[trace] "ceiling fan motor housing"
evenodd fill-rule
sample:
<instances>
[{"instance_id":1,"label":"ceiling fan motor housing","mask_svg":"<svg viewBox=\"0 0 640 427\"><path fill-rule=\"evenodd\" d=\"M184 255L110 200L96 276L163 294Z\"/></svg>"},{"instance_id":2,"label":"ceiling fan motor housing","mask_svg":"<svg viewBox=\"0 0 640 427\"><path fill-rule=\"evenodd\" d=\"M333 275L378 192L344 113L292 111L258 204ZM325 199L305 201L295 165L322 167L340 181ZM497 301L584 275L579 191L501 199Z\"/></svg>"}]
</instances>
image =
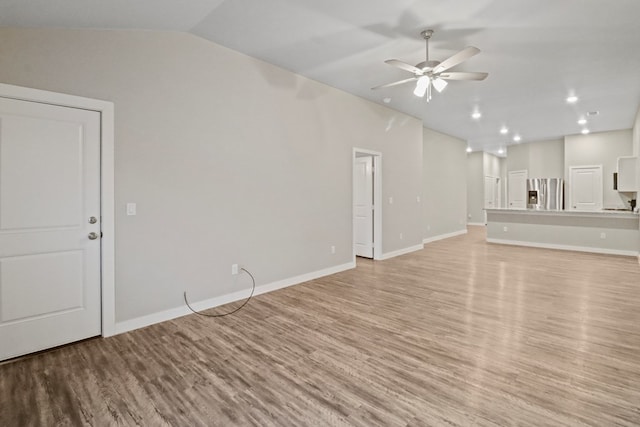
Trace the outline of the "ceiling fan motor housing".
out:
<instances>
[{"instance_id":1,"label":"ceiling fan motor housing","mask_svg":"<svg viewBox=\"0 0 640 427\"><path fill-rule=\"evenodd\" d=\"M416 67L424 71L428 71L433 69L438 66L441 62L439 61L432 60L430 61L424 61L417 64Z\"/></svg>"}]
</instances>

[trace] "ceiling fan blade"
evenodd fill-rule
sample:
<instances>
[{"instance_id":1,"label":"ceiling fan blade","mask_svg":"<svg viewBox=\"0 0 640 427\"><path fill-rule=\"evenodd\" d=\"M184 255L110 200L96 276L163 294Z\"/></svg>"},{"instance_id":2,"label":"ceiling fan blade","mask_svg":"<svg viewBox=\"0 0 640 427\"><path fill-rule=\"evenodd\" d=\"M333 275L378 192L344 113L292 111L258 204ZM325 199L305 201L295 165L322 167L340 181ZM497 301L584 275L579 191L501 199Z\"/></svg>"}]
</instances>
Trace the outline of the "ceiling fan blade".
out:
<instances>
[{"instance_id":1,"label":"ceiling fan blade","mask_svg":"<svg viewBox=\"0 0 640 427\"><path fill-rule=\"evenodd\" d=\"M446 80L484 80L488 75L488 73L482 72L445 72L438 74L438 78L439 77Z\"/></svg>"},{"instance_id":2,"label":"ceiling fan blade","mask_svg":"<svg viewBox=\"0 0 640 427\"><path fill-rule=\"evenodd\" d=\"M466 47L466 48L450 57L442 62L436 67L434 69L434 73L439 73L444 71L457 65L474 56L480 52L478 48L471 46Z\"/></svg>"},{"instance_id":3,"label":"ceiling fan blade","mask_svg":"<svg viewBox=\"0 0 640 427\"><path fill-rule=\"evenodd\" d=\"M413 73L418 75L422 75L423 71L420 69L414 66L398 60L394 59L389 59L384 62L388 64L396 67Z\"/></svg>"},{"instance_id":4,"label":"ceiling fan blade","mask_svg":"<svg viewBox=\"0 0 640 427\"><path fill-rule=\"evenodd\" d=\"M419 78L417 77L413 77L398 81L396 81L391 83L385 84L371 88L373 90L390 87L417 80Z\"/></svg>"}]
</instances>

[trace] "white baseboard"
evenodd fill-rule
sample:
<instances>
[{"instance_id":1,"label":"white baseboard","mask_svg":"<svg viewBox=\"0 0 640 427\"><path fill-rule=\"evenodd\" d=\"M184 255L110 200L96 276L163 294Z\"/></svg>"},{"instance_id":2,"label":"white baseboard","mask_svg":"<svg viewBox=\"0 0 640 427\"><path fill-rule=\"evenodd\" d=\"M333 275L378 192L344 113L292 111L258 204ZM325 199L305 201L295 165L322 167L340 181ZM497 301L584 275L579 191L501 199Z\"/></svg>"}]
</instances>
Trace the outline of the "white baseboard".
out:
<instances>
[{"instance_id":1,"label":"white baseboard","mask_svg":"<svg viewBox=\"0 0 640 427\"><path fill-rule=\"evenodd\" d=\"M437 241L465 234L467 233L467 228L453 232L435 236L423 239L423 244L426 244Z\"/></svg>"},{"instance_id":2,"label":"white baseboard","mask_svg":"<svg viewBox=\"0 0 640 427\"><path fill-rule=\"evenodd\" d=\"M382 254L382 255L379 260L384 260L416 251L424 249L424 245L422 244L421 244L409 247L386 253Z\"/></svg>"},{"instance_id":3,"label":"white baseboard","mask_svg":"<svg viewBox=\"0 0 640 427\"><path fill-rule=\"evenodd\" d=\"M115 328L115 334L119 334L191 314L193 314L186 305L163 311L116 323ZM355 268L355 262L350 262L344 264L289 278L266 284L257 286L254 292L254 296L262 294L302 283L350 269ZM190 303L195 310L200 311L212 308L247 298L250 292L247 288L246 290L239 291L213 298L197 302Z\"/></svg>"},{"instance_id":4,"label":"white baseboard","mask_svg":"<svg viewBox=\"0 0 640 427\"><path fill-rule=\"evenodd\" d=\"M577 246L532 242L508 240L500 239L488 238L485 240L489 243L493 243L510 245L532 247L541 248L562 250L595 253L612 255L633 256L638 256L638 251L620 250L614 249L600 248Z\"/></svg>"},{"instance_id":5,"label":"white baseboard","mask_svg":"<svg viewBox=\"0 0 640 427\"><path fill-rule=\"evenodd\" d=\"M483 227L487 225L484 223L476 223L468 222L467 225L472 226L483 226Z\"/></svg>"}]
</instances>

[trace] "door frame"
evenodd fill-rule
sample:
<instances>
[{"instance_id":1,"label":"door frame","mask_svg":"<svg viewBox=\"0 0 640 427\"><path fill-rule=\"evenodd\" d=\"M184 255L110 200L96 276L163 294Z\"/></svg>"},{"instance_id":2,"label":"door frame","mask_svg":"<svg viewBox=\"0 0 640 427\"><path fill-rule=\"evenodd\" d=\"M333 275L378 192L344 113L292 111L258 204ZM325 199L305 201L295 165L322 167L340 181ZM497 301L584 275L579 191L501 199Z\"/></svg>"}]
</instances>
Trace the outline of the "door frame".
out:
<instances>
[{"instance_id":1,"label":"door frame","mask_svg":"<svg viewBox=\"0 0 640 427\"><path fill-rule=\"evenodd\" d=\"M112 102L81 97L42 90L0 83L0 97L11 99L34 102L93 111L100 113L100 148L101 228L102 234L101 245L101 336L106 337L115 335L115 244L114 177L114 106Z\"/></svg>"},{"instance_id":2,"label":"door frame","mask_svg":"<svg viewBox=\"0 0 640 427\"><path fill-rule=\"evenodd\" d=\"M500 208L501 202L501 197L500 193L501 187L500 188L501 182L501 178L497 176L491 175L484 175L485 182L482 184L486 184L486 178L488 178L492 179L492 185L494 189L494 196L493 198L494 208ZM485 203L486 201L486 193L485 195ZM485 208L486 210L486 205Z\"/></svg>"},{"instance_id":3,"label":"door frame","mask_svg":"<svg viewBox=\"0 0 640 427\"><path fill-rule=\"evenodd\" d=\"M492 175L484 175L483 186L483 201L484 219L484 223L487 224L487 217L486 196L486 183L488 177L492 180L492 185L494 193L493 202L493 209L497 209L501 207L500 182L500 177Z\"/></svg>"},{"instance_id":4,"label":"door frame","mask_svg":"<svg viewBox=\"0 0 640 427\"><path fill-rule=\"evenodd\" d=\"M355 239L355 212L354 208L355 186L355 181L353 176L353 172L358 154L370 156L373 158L373 196L374 200L373 207L374 216L373 221L374 234L373 239L373 259L378 260L382 259L382 153L375 151L353 147L352 154L352 212L351 216L352 228L352 251L353 261L356 262Z\"/></svg>"}]
</instances>

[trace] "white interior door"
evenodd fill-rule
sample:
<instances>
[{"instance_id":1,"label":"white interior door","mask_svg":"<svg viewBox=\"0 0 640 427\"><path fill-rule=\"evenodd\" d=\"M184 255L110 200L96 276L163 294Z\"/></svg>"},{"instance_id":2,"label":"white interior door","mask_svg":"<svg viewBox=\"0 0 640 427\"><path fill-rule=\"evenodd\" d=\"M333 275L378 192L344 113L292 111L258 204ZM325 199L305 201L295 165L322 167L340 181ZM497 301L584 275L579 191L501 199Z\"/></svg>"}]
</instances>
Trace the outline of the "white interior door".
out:
<instances>
[{"instance_id":1,"label":"white interior door","mask_svg":"<svg viewBox=\"0 0 640 427\"><path fill-rule=\"evenodd\" d=\"M0 97L0 360L17 356L98 335L101 330L100 262L100 114L92 111L10 99Z\"/></svg>"},{"instance_id":2,"label":"white interior door","mask_svg":"<svg viewBox=\"0 0 640 427\"><path fill-rule=\"evenodd\" d=\"M489 176L485 176L484 181L484 209L492 209L497 207L496 204L497 197L496 190L496 178Z\"/></svg>"},{"instance_id":3,"label":"white interior door","mask_svg":"<svg viewBox=\"0 0 640 427\"><path fill-rule=\"evenodd\" d=\"M603 193L602 170L601 166L570 167L570 208L573 210L598 211L602 209L603 201Z\"/></svg>"},{"instance_id":4,"label":"white interior door","mask_svg":"<svg viewBox=\"0 0 640 427\"><path fill-rule=\"evenodd\" d=\"M374 237L373 226L373 205L374 201L373 194L373 156L355 158L354 169L354 194L353 198L354 202L354 243L356 255L362 257L373 258L373 241Z\"/></svg>"},{"instance_id":5,"label":"white interior door","mask_svg":"<svg viewBox=\"0 0 640 427\"><path fill-rule=\"evenodd\" d=\"M527 186L528 170L521 170L519 171L508 171L508 188L507 190L508 204L508 209L526 209L527 205Z\"/></svg>"}]
</instances>

